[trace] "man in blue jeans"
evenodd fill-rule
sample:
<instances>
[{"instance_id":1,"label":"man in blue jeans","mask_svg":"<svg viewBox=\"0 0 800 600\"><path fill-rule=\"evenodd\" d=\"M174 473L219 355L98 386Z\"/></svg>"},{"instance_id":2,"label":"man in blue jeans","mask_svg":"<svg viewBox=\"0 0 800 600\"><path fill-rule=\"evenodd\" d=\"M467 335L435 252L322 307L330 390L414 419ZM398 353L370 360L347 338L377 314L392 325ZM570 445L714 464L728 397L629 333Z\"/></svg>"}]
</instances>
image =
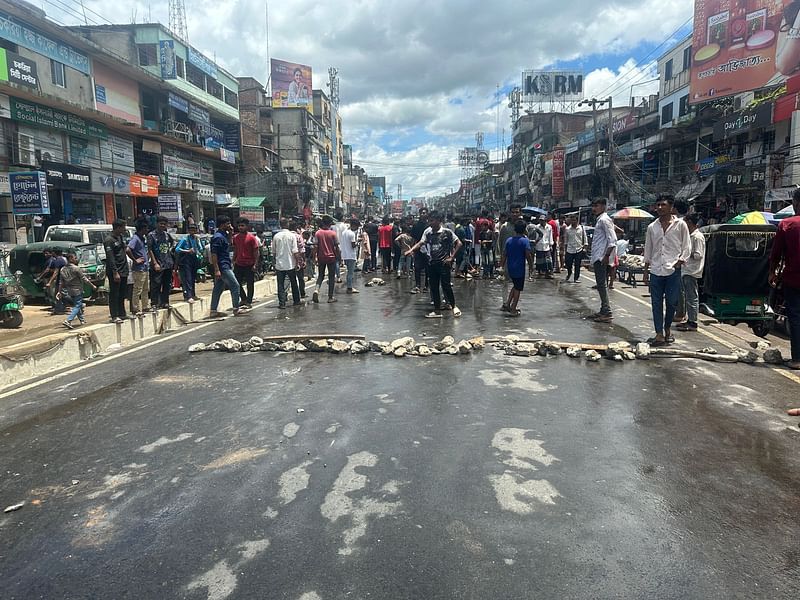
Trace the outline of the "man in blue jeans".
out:
<instances>
[{"instance_id":1,"label":"man in blue jeans","mask_svg":"<svg viewBox=\"0 0 800 600\"><path fill-rule=\"evenodd\" d=\"M647 341L654 346L661 346L674 342L671 332L671 327L680 295L681 287L681 268L689 258L691 253L691 237L686 223L672 214L674 198L668 194L660 194L656 203L657 220L650 224L647 230L644 253L645 277L649 278L652 311L655 331L655 336Z\"/></svg>"},{"instance_id":2,"label":"man in blue jeans","mask_svg":"<svg viewBox=\"0 0 800 600\"><path fill-rule=\"evenodd\" d=\"M229 236L232 227L230 218L226 216L220 216L217 222L217 230L211 241L211 264L215 279L211 300L211 307L210 318L224 317L224 313L218 311L219 302L223 291L227 287L231 292L234 316L246 313L247 309L240 308L240 287L232 269L231 254Z\"/></svg>"}]
</instances>

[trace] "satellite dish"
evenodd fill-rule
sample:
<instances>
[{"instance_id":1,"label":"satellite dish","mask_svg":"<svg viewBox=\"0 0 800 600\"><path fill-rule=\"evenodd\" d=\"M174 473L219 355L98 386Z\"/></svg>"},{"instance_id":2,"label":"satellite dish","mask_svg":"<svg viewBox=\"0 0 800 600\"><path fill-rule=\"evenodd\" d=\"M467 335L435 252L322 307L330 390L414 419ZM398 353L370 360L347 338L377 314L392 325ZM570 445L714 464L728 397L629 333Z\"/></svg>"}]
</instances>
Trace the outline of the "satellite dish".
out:
<instances>
[{"instance_id":1,"label":"satellite dish","mask_svg":"<svg viewBox=\"0 0 800 600\"><path fill-rule=\"evenodd\" d=\"M483 151L477 153L477 161L478 163L485 164L489 162L489 156L487 152Z\"/></svg>"}]
</instances>

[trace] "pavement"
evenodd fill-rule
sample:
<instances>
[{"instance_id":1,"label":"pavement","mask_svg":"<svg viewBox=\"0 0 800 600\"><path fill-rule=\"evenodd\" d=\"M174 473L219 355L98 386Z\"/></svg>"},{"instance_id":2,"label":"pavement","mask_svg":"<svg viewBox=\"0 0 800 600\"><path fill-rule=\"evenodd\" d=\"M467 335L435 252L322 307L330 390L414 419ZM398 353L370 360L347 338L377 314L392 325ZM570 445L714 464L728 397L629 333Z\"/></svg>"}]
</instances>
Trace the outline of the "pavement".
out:
<instances>
[{"instance_id":1,"label":"pavement","mask_svg":"<svg viewBox=\"0 0 800 600\"><path fill-rule=\"evenodd\" d=\"M410 282L393 280L339 301L279 311L270 300L247 316L194 325L147 343L59 372L0 396L0 508L25 501L23 508L0 516L0 576L3 598L274 598L298 600L353 598L796 598L800 573L798 423L784 412L797 399L800 381L785 369L678 359L589 363L562 357L509 358L490 347L469 356L399 359L375 355L186 353L189 343L262 335L333 333L366 335L368 339L520 336L595 343L646 338L650 330L644 289L612 291L615 323L599 325L583 318L598 307L589 279L573 285L550 280L526 285L516 320L499 312L504 286L496 281L458 281L455 292L463 317L427 320L428 297L409 294ZM677 337L680 348L747 344L746 333L704 326L705 333Z\"/></svg>"}]
</instances>

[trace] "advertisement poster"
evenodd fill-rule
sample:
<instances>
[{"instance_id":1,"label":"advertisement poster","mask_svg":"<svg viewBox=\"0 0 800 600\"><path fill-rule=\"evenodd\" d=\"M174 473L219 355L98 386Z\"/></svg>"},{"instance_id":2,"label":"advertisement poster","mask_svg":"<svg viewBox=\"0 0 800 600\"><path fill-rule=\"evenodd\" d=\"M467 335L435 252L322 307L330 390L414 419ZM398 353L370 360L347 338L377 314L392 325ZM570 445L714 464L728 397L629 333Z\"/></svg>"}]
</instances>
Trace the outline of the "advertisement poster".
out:
<instances>
[{"instance_id":1,"label":"advertisement poster","mask_svg":"<svg viewBox=\"0 0 800 600\"><path fill-rule=\"evenodd\" d=\"M800 67L800 4L789 0L695 0L690 91L690 103L697 103L720 97L780 84Z\"/></svg>"},{"instance_id":2,"label":"advertisement poster","mask_svg":"<svg viewBox=\"0 0 800 600\"><path fill-rule=\"evenodd\" d=\"M271 71L272 105L277 108L284 107L306 107L310 113L313 109L312 94L312 68L308 66L275 59L271 59Z\"/></svg>"},{"instance_id":3,"label":"advertisement poster","mask_svg":"<svg viewBox=\"0 0 800 600\"><path fill-rule=\"evenodd\" d=\"M555 71L525 70L522 74L522 102L576 102L583 99L583 74L579 71Z\"/></svg>"},{"instance_id":4,"label":"advertisement poster","mask_svg":"<svg viewBox=\"0 0 800 600\"><path fill-rule=\"evenodd\" d=\"M177 79L176 62L176 54L173 40L159 40L159 58L161 74L161 79Z\"/></svg>"},{"instance_id":5,"label":"advertisement poster","mask_svg":"<svg viewBox=\"0 0 800 600\"><path fill-rule=\"evenodd\" d=\"M162 194L158 196L158 212L159 216L164 216L169 220L170 224L177 224L183 222L181 199L180 194Z\"/></svg>"},{"instance_id":6,"label":"advertisement poster","mask_svg":"<svg viewBox=\"0 0 800 600\"><path fill-rule=\"evenodd\" d=\"M14 172L9 174L12 200L12 209L14 215L50 214L46 173L33 171L35 172Z\"/></svg>"},{"instance_id":7,"label":"advertisement poster","mask_svg":"<svg viewBox=\"0 0 800 600\"><path fill-rule=\"evenodd\" d=\"M560 198L564 196L565 190L565 150L561 147L557 147L553 150L552 169L552 198Z\"/></svg>"}]
</instances>

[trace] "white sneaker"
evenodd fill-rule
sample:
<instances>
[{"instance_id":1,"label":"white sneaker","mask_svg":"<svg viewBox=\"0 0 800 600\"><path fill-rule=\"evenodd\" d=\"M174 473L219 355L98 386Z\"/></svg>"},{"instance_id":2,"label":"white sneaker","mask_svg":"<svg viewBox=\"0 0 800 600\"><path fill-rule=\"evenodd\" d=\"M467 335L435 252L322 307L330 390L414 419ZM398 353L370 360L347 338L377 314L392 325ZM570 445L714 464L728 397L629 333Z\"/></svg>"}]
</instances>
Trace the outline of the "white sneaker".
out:
<instances>
[{"instance_id":1,"label":"white sneaker","mask_svg":"<svg viewBox=\"0 0 800 600\"><path fill-rule=\"evenodd\" d=\"M442 314L434 311L431 312L425 315L425 318L442 318Z\"/></svg>"},{"instance_id":2,"label":"white sneaker","mask_svg":"<svg viewBox=\"0 0 800 600\"><path fill-rule=\"evenodd\" d=\"M194 298L190 298L186 301L190 304L194 304L195 302Z\"/></svg>"}]
</instances>

